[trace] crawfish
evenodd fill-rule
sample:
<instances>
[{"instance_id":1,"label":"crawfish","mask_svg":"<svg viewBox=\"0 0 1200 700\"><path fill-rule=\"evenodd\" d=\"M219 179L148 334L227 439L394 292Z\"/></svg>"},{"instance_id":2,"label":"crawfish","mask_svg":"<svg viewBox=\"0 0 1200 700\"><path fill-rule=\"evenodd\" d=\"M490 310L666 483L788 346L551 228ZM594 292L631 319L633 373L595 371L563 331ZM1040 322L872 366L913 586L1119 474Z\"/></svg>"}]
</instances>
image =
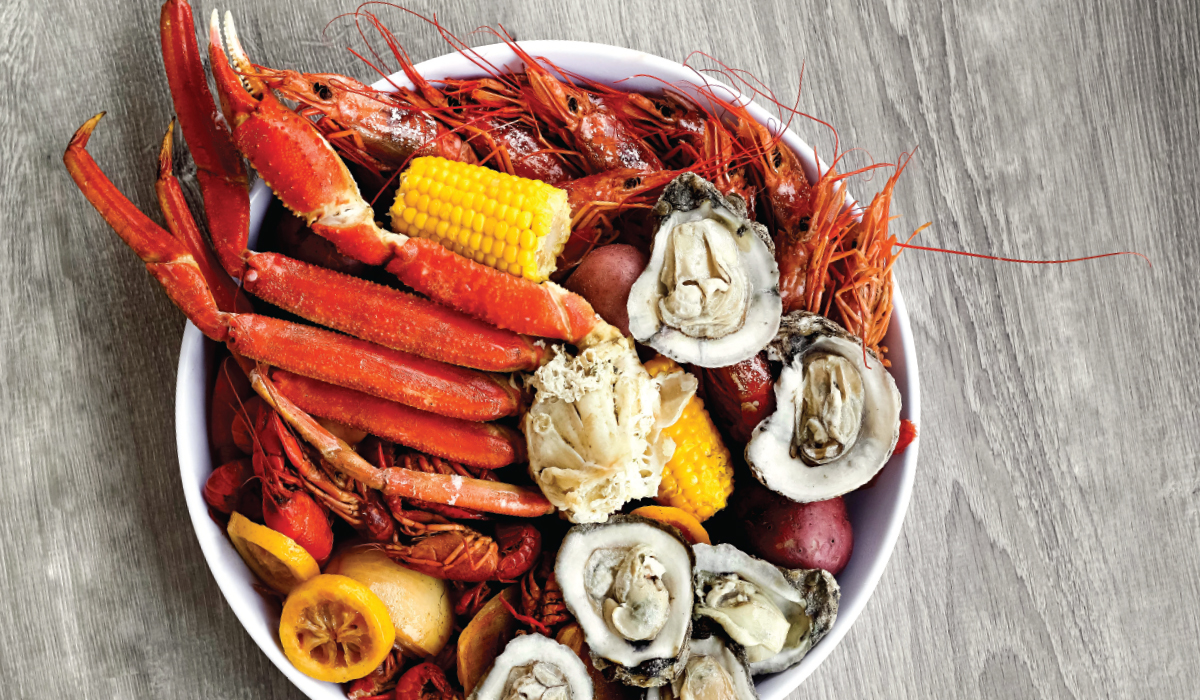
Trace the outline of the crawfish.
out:
<instances>
[{"instance_id":1,"label":"crawfish","mask_svg":"<svg viewBox=\"0 0 1200 700\"><path fill-rule=\"evenodd\" d=\"M557 269L560 274L573 269L594 248L612 241L619 232L612 222L619 214L637 209L649 210L667 185L680 172L664 170L649 172L632 169L618 169L573 180L564 184L572 211L571 234L558 260ZM636 237L637 227L624 227L628 237ZM647 249L649 236L641 247Z\"/></svg>"},{"instance_id":2,"label":"crawfish","mask_svg":"<svg viewBox=\"0 0 1200 700\"><path fill-rule=\"evenodd\" d=\"M380 495L362 484L335 472L322 463L323 469L317 468L309 458L302 445L274 411L264 411L260 419L259 440L278 448L286 455L300 484L324 506L344 520L370 542L389 542L394 538L394 524L392 518L384 506Z\"/></svg>"},{"instance_id":3,"label":"crawfish","mask_svg":"<svg viewBox=\"0 0 1200 700\"><path fill-rule=\"evenodd\" d=\"M348 158L375 172L395 170L415 155L434 155L465 162L476 162L473 152L458 135L444 127L430 114L412 108L396 95L376 90L350 77L329 73L303 73L291 70L273 69L251 63L233 34L229 53L239 72L256 78L285 97L301 103L301 114L317 117L316 124L330 141Z\"/></svg>"},{"instance_id":4,"label":"crawfish","mask_svg":"<svg viewBox=\"0 0 1200 700\"><path fill-rule=\"evenodd\" d=\"M467 583L454 581L452 585L452 594L454 602L454 611L456 616L463 619L473 619L476 615L491 598L492 589L488 582Z\"/></svg>"},{"instance_id":5,"label":"crawfish","mask_svg":"<svg viewBox=\"0 0 1200 700\"><path fill-rule=\"evenodd\" d=\"M749 441L752 432L762 419L775 411L774 383L770 369L762 353L755 356L731 366L704 370L704 387L709 408L734 441L744 444Z\"/></svg>"},{"instance_id":6,"label":"crawfish","mask_svg":"<svg viewBox=\"0 0 1200 700\"><path fill-rule=\"evenodd\" d=\"M558 628L572 621L572 617L566 608L561 588L557 582L554 571L554 558L547 553L542 558L538 566L530 569L522 578L520 584L520 610L515 609L505 598L500 599L512 615L519 621L527 625L534 631L553 639Z\"/></svg>"},{"instance_id":7,"label":"crawfish","mask_svg":"<svg viewBox=\"0 0 1200 700\"><path fill-rule=\"evenodd\" d=\"M508 41L513 50L525 63L525 74L529 83L522 91L530 111L556 135L582 155L587 170L593 174L621 168L643 171L661 171L664 167L661 160L624 120L585 90L557 78L548 70L547 66L562 75L562 71L544 59L540 62L528 54L514 42Z\"/></svg>"},{"instance_id":8,"label":"crawfish","mask_svg":"<svg viewBox=\"0 0 1200 700\"><path fill-rule=\"evenodd\" d=\"M244 485L255 476L251 459L239 458L225 463L215 469L206 480L203 490L203 496L206 503L214 510L228 516L237 509L240 502Z\"/></svg>"},{"instance_id":9,"label":"crawfish","mask_svg":"<svg viewBox=\"0 0 1200 700\"><path fill-rule=\"evenodd\" d=\"M353 681L346 689L346 695L349 700L367 700L376 696L381 696L396 687L403 662L403 657L400 651L393 649L378 667L365 677Z\"/></svg>"},{"instance_id":10,"label":"crawfish","mask_svg":"<svg viewBox=\"0 0 1200 700\"><path fill-rule=\"evenodd\" d=\"M466 80L444 79L437 88L416 70L408 56L383 27L380 32L385 33L402 70L416 88L412 91L399 89L397 94L414 106L433 111L441 120L467 136L465 140L474 150L479 162L516 176L539 180L557 185L576 176L557 151L544 140L525 108L519 82L515 77L504 80L485 78Z\"/></svg>"},{"instance_id":11,"label":"crawfish","mask_svg":"<svg viewBox=\"0 0 1200 700\"><path fill-rule=\"evenodd\" d=\"M226 358L218 367L216 382L213 386L208 423L211 449L218 464L224 464L250 453L239 448L237 437L234 433L234 425L246 403L254 394L244 374L237 366L233 358Z\"/></svg>"},{"instance_id":12,"label":"crawfish","mask_svg":"<svg viewBox=\"0 0 1200 700\"><path fill-rule=\"evenodd\" d=\"M264 523L270 528L289 537L308 551L322 565L330 556L333 544L333 534L326 510L311 497L306 490L302 479L287 467L288 455L275 430L270 429L261 420L254 445L253 464L254 472L262 483ZM272 412L264 412L263 419L269 421L269 416L278 416Z\"/></svg>"},{"instance_id":13,"label":"crawfish","mask_svg":"<svg viewBox=\"0 0 1200 700\"><path fill-rule=\"evenodd\" d=\"M797 156L782 143L781 137L772 136L766 127L753 120L742 108L731 105L735 110L734 133L739 144L751 157L749 164L762 186L762 190L775 231L776 248L804 238L812 212L811 192L812 187Z\"/></svg>"},{"instance_id":14,"label":"crawfish","mask_svg":"<svg viewBox=\"0 0 1200 700\"><path fill-rule=\"evenodd\" d=\"M742 161L747 159L747 151L741 147L727 125L718 117L704 110L684 96L669 90L658 96L596 87L597 99L624 118L640 137L655 145L659 157L674 169L689 169L713 182L723 194L738 194L747 204L749 215L753 218L755 201ZM700 92L723 104L716 95L707 90Z\"/></svg>"},{"instance_id":15,"label":"crawfish","mask_svg":"<svg viewBox=\"0 0 1200 700\"><path fill-rule=\"evenodd\" d=\"M826 285L828 261L853 220L852 213L845 205L845 175L840 175L831 167L826 169L815 185L810 183L797 156L781 142L781 136L772 136L767 128L752 119L744 109L735 105L727 105L735 115L734 131L741 146L751 154L750 167L761 184L765 208L773 224L776 257L780 270L780 288L785 313L800 308L818 307Z\"/></svg>"},{"instance_id":16,"label":"crawfish","mask_svg":"<svg viewBox=\"0 0 1200 700\"><path fill-rule=\"evenodd\" d=\"M415 520L398 518L402 527L415 531L425 530L428 534L418 535L409 545L391 544L383 547L388 556L407 567L440 579L468 582L478 582L492 580L512 581L521 576L535 563L541 550L541 536L536 527L523 523L507 523L496 525L494 538L488 537L469 527L426 513Z\"/></svg>"},{"instance_id":17,"label":"crawfish","mask_svg":"<svg viewBox=\"0 0 1200 700\"><path fill-rule=\"evenodd\" d=\"M435 664L426 662L413 667L404 673L396 686L394 696L395 700L461 700L462 695L452 687L441 668Z\"/></svg>"}]
</instances>

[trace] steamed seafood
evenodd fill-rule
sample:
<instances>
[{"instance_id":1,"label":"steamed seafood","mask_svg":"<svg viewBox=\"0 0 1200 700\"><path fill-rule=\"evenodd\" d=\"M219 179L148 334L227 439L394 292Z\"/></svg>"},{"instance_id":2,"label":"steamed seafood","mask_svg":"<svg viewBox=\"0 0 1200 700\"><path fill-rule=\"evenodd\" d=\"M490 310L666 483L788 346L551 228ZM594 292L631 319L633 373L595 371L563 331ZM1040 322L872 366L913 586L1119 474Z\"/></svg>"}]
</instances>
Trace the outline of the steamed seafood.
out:
<instances>
[{"instance_id":1,"label":"steamed seafood","mask_svg":"<svg viewBox=\"0 0 1200 700\"><path fill-rule=\"evenodd\" d=\"M682 370L650 377L627 339L621 338L585 349L576 357L559 348L554 358L534 373L531 382L537 393L523 423L529 446L530 472L548 499L573 522L602 522L628 502L657 495L664 465L670 459L675 444L658 436L662 430L676 422L696 389L696 379Z\"/></svg>"},{"instance_id":2,"label":"steamed seafood","mask_svg":"<svg viewBox=\"0 0 1200 700\"><path fill-rule=\"evenodd\" d=\"M862 341L827 319L801 310L783 318L778 336L768 347L768 357L785 364L775 388L777 410L756 427L746 449L746 459L756 477L768 488L798 502L822 501L838 496L864 485L881 469L891 455L899 434L901 399L894 380L874 353L863 348Z\"/></svg>"},{"instance_id":3,"label":"steamed seafood","mask_svg":"<svg viewBox=\"0 0 1200 700\"><path fill-rule=\"evenodd\" d=\"M782 308L778 287L779 273L767 227L747 219L745 203L738 197L726 198L713 184L692 173L685 173L668 184L653 211L659 222L648 266L629 291L629 329L634 338L677 361L704 367L723 367L755 356L776 333Z\"/></svg>"},{"instance_id":4,"label":"steamed seafood","mask_svg":"<svg viewBox=\"0 0 1200 700\"><path fill-rule=\"evenodd\" d=\"M692 609L692 549L672 527L639 517L617 515L603 523L576 526L568 533L559 551L555 572L563 591L564 602L581 625L595 665L606 674L628 684L644 687L660 686L673 680L686 664Z\"/></svg>"}]
</instances>

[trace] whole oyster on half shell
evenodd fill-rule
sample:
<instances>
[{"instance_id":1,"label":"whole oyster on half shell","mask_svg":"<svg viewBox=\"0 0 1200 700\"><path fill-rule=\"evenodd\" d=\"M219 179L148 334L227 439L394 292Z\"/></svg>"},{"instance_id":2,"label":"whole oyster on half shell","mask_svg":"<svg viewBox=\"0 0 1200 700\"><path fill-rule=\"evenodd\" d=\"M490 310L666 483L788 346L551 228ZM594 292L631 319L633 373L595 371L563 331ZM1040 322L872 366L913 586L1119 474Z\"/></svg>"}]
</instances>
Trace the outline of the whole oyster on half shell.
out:
<instances>
[{"instance_id":1,"label":"whole oyster on half shell","mask_svg":"<svg viewBox=\"0 0 1200 700\"><path fill-rule=\"evenodd\" d=\"M681 363L705 367L721 367L735 364L757 354L776 333L782 311L778 266L766 227L747 218L745 203L738 197L724 197L715 186L692 173L684 173L668 184L653 211L658 221L649 263L631 289L628 302L629 330L636 340Z\"/></svg>"},{"instance_id":2,"label":"whole oyster on half shell","mask_svg":"<svg viewBox=\"0 0 1200 700\"><path fill-rule=\"evenodd\" d=\"M674 680L686 664L693 603L693 550L671 526L636 516L614 515L606 523L577 525L566 534L556 559L555 576L561 588L564 602L582 628L594 665L609 678L640 687L658 687Z\"/></svg>"},{"instance_id":3,"label":"whole oyster on half shell","mask_svg":"<svg viewBox=\"0 0 1200 700\"><path fill-rule=\"evenodd\" d=\"M775 388L777 410L754 429L744 455L756 478L768 488L798 502L823 501L862 487L882 468L891 455L899 436L901 397L893 378L873 351L864 351L861 340L825 317L799 310L783 317L777 337L767 347L768 358L784 364Z\"/></svg>"}]
</instances>

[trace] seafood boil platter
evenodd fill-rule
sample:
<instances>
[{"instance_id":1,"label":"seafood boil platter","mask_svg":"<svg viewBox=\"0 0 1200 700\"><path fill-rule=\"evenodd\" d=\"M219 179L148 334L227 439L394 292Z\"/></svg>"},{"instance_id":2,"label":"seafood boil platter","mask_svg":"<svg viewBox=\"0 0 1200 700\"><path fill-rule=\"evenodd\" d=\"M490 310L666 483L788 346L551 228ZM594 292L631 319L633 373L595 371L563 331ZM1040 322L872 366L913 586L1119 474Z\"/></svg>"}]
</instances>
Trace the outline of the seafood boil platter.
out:
<instances>
[{"instance_id":1,"label":"seafood boil platter","mask_svg":"<svg viewBox=\"0 0 1200 700\"><path fill-rule=\"evenodd\" d=\"M188 3L169 0L162 6L162 52L179 125L194 162L204 207L194 219L174 172L175 122L164 137L156 189L166 228L160 227L122 196L86 149L103 113L87 121L72 138L63 159L79 188L189 319L180 351L175 424L185 497L202 550L224 595L255 642L294 684L312 698L772 699L787 696L832 651L867 602L897 540L915 475L919 392L912 337L892 268L909 234L893 234L892 192L908 158L846 172L837 151L823 160L788 127L826 128L783 104L775 115L750 99L769 96L731 70L722 82L679 63L616 46L560 41L515 42L500 28L495 44L471 48L431 21L453 50L416 65L367 4L354 15L387 49L370 55L377 83L261 65L238 39L234 17L213 12L200 42ZM853 176L876 167L891 170L875 197L857 201L848 192Z\"/></svg>"}]
</instances>

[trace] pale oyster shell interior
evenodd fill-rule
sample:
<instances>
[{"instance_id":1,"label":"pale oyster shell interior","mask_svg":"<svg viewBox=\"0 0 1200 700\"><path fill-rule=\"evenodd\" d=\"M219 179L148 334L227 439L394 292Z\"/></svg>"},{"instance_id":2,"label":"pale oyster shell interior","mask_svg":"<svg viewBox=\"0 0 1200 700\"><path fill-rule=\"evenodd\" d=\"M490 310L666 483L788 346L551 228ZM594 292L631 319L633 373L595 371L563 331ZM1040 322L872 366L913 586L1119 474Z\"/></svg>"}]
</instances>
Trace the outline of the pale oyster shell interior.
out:
<instances>
[{"instance_id":1,"label":"pale oyster shell interior","mask_svg":"<svg viewBox=\"0 0 1200 700\"><path fill-rule=\"evenodd\" d=\"M634 516L615 516L607 523L575 526L565 537L556 559L555 574L562 590L564 602L580 624L596 667L628 684L650 687L664 684L676 677L686 658L693 608L692 550L670 527ZM624 609L626 618L614 626L612 621L616 609Z\"/></svg>"},{"instance_id":2,"label":"pale oyster shell interior","mask_svg":"<svg viewBox=\"0 0 1200 700\"><path fill-rule=\"evenodd\" d=\"M690 642L688 659L683 672L669 685L649 690L646 695L646 700L757 700L758 696L750 669L742 656L716 634L701 638L694 635Z\"/></svg>"},{"instance_id":3,"label":"pale oyster shell interior","mask_svg":"<svg viewBox=\"0 0 1200 700\"><path fill-rule=\"evenodd\" d=\"M469 697L469 700L593 700L593 685L585 664L572 650L540 634L528 634L514 638L496 659L488 673Z\"/></svg>"},{"instance_id":4,"label":"pale oyster shell interior","mask_svg":"<svg viewBox=\"0 0 1200 700\"><path fill-rule=\"evenodd\" d=\"M730 366L757 354L775 334L783 308L778 288L779 274L772 244L764 226L748 219L741 198L726 198L710 183L692 173L684 173L669 184L653 210L659 221L648 265L631 288L628 304L630 334L638 341L679 362L706 367Z\"/></svg>"},{"instance_id":5,"label":"pale oyster shell interior","mask_svg":"<svg viewBox=\"0 0 1200 700\"><path fill-rule=\"evenodd\" d=\"M750 299L750 279L739 260L739 246L735 235L724 222L706 216L703 208L696 213L702 218L677 223L669 232L659 281L667 293L658 301L660 322L694 338L722 338L740 329L744 322Z\"/></svg>"},{"instance_id":6,"label":"pale oyster shell interior","mask_svg":"<svg viewBox=\"0 0 1200 700\"><path fill-rule=\"evenodd\" d=\"M722 573L706 578L695 608L695 614L709 618L720 624L731 639L741 645L745 649L748 660L754 662L765 660L782 651L794 624L788 619L768 594L757 585L735 573Z\"/></svg>"},{"instance_id":7,"label":"pale oyster shell interior","mask_svg":"<svg viewBox=\"0 0 1200 700\"><path fill-rule=\"evenodd\" d=\"M767 346L768 357L784 364L775 388L777 411L759 423L745 449L745 458L756 478L768 488L798 502L822 501L839 496L863 486L882 468L891 455L899 435L901 398L893 378L875 354L864 350L860 340L826 318L806 312L794 312L783 318L778 337Z\"/></svg>"},{"instance_id":8,"label":"pale oyster shell interior","mask_svg":"<svg viewBox=\"0 0 1200 700\"><path fill-rule=\"evenodd\" d=\"M653 639L666 623L670 610L670 597L662 578L666 570L646 544L637 544L630 547L599 549L593 552L585 566L585 584L590 600L601 601L602 615L612 632L629 641L643 641Z\"/></svg>"},{"instance_id":9,"label":"pale oyster shell interior","mask_svg":"<svg viewBox=\"0 0 1200 700\"><path fill-rule=\"evenodd\" d=\"M729 544L701 545L694 546L697 561L695 576L698 600L696 614L720 624L730 637L744 647L754 674L778 672L794 665L828 632L836 618L840 597L840 588L832 575L823 569L791 570L778 567L745 553ZM713 595L713 589L723 587L727 593L732 575L747 583L740 595ZM781 614L788 625L780 648L772 654L772 647L779 644L780 632L775 614Z\"/></svg>"},{"instance_id":10,"label":"pale oyster shell interior","mask_svg":"<svg viewBox=\"0 0 1200 700\"><path fill-rule=\"evenodd\" d=\"M632 499L653 497L658 491L664 465L673 453L674 443L659 433L677 420L698 386L695 377L682 371L650 377L627 338L619 338L590 347L574 357L560 347L555 357L535 372L530 382L537 392L522 426L527 440L530 473L548 500L573 522L602 522Z\"/></svg>"}]
</instances>

